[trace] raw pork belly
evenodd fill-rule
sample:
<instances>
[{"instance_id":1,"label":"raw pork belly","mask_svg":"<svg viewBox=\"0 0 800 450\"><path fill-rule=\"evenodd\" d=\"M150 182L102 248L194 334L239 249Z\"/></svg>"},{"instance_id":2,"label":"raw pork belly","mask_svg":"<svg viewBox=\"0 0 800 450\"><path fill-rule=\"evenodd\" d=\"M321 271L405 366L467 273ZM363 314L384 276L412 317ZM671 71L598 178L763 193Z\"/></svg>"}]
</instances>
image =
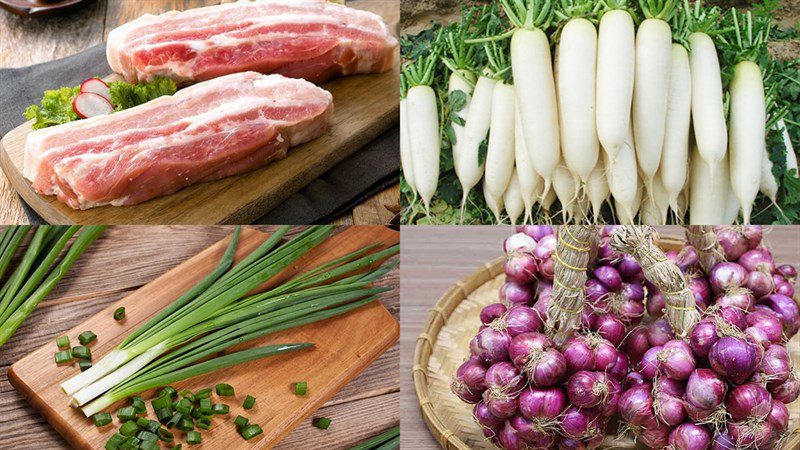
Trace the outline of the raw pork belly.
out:
<instances>
[{"instance_id":1,"label":"raw pork belly","mask_svg":"<svg viewBox=\"0 0 800 450\"><path fill-rule=\"evenodd\" d=\"M288 148L314 139L326 131L332 108L332 95L307 81L251 72L246 72L221 77L180 90L174 96L164 96L140 106L109 115L95 117L35 131L26 140L24 174L38 193L56 196L73 209L86 209L102 205L131 205L173 192L195 183L217 179L252 170L285 156Z\"/></svg>"},{"instance_id":2,"label":"raw pork belly","mask_svg":"<svg viewBox=\"0 0 800 450\"><path fill-rule=\"evenodd\" d=\"M237 2L179 12L173 11L158 15L145 15L110 32L107 44L107 56L111 68L131 82L147 81L156 76L169 77L180 83L202 81L232 73L251 70L263 73L276 73L317 83L339 75L382 72L390 69L394 63L397 43L380 16L323 0L242 0Z\"/></svg>"}]
</instances>

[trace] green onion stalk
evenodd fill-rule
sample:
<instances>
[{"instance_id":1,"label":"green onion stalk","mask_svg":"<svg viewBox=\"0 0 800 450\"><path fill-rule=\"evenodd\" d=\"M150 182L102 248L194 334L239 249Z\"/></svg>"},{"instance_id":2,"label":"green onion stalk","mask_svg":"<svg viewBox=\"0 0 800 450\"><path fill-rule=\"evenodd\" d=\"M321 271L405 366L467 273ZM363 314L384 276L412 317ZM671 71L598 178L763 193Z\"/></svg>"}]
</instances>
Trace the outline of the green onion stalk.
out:
<instances>
[{"instance_id":1,"label":"green onion stalk","mask_svg":"<svg viewBox=\"0 0 800 450\"><path fill-rule=\"evenodd\" d=\"M88 226L79 234L60 261L57 260L69 242L81 228L80 226L52 226L46 225L37 227L21 260L0 290L0 347L6 342L70 269L75 262L104 231L106 226ZM8 226L0 234L0 280L4 276L16 251L31 228L30 226Z\"/></svg>"},{"instance_id":2,"label":"green onion stalk","mask_svg":"<svg viewBox=\"0 0 800 450\"><path fill-rule=\"evenodd\" d=\"M215 271L123 341L119 346L91 368L62 384L62 389L70 396L72 406L81 406L84 413L89 416L128 396L156 387L170 384L192 376L230 366L229 361L246 361L271 355L261 349L250 349L229 355L231 360L218 358L197 362L234 346L274 332L322 320L348 312L374 300L387 289L371 286L372 282L393 268L393 263L371 270L373 264L397 253L397 246L367 255L374 246L361 249L297 276L265 292L252 295L247 295L326 239L333 227L312 227L277 249L271 250L289 229L284 227L277 231L268 241L234 267L229 269L237 245L239 229L235 231L225 255ZM288 344L292 350L302 348L302 344Z\"/></svg>"}]
</instances>

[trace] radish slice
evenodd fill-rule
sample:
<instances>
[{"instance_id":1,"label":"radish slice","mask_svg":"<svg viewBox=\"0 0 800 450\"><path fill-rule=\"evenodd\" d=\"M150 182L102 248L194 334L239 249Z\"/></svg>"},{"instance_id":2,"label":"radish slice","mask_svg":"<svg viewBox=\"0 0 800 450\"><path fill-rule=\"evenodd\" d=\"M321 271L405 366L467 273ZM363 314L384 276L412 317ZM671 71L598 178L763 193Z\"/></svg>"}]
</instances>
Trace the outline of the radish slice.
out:
<instances>
[{"instance_id":1,"label":"radish slice","mask_svg":"<svg viewBox=\"0 0 800 450\"><path fill-rule=\"evenodd\" d=\"M97 94L101 96L110 101L110 92L109 87L106 83L101 80L97 78L91 78L84 81L80 86L80 93L92 93Z\"/></svg>"},{"instance_id":2,"label":"radish slice","mask_svg":"<svg viewBox=\"0 0 800 450\"><path fill-rule=\"evenodd\" d=\"M72 105L75 112L82 118L88 118L103 115L107 115L112 113L114 109L109 100L99 94L86 92L78 95L73 99Z\"/></svg>"}]
</instances>

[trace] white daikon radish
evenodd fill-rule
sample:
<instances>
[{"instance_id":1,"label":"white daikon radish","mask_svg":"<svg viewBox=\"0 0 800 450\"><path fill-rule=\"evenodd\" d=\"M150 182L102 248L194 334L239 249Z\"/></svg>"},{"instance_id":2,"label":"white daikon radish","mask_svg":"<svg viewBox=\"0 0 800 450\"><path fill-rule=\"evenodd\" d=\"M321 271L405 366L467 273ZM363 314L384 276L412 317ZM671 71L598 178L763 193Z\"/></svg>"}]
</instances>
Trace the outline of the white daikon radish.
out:
<instances>
[{"instance_id":1,"label":"white daikon radish","mask_svg":"<svg viewBox=\"0 0 800 450\"><path fill-rule=\"evenodd\" d=\"M714 170L727 152L728 138L723 101L721 72L717 53L713 40L707 33L716 22L718 14L715 10L702 7L701 1L696 1L692 9L688 2L684 2L688 29L694 31L688 37L692 83L692 110L693 128L698 150L709 167Z\"/></svg>"},{"instance_id":2,"label":"white daikon radish","mask_svg":"<svg viewBox=\"0 0 800 450\"><path fill-rule=\"evenodd\" d=\"M406 98L407 117L410 151L414 182L418 193L422 199L427 213L430 213L430 203L438 187L440 149L440 132L438 108L436 93L430 86L433 81L433 68L439 57L437 49L428 54L421 56L415 61L404 68L404 76L409 87Z\"/></svg>"},{"instance_id":3,"label":"white daikon radish","mask_svg":"<svg viewBox=\"0 0 800 450\"><path fill-rule=\"evenodd\" d=\"M529 156L522 133L522 129L521 120L517 108L515 108L515 137L514 141L515 149L515 167L525 208L525 214L522 223L530 223L532 220L532 209L537 200L542 194L543 184L543 180L533 168L529 160Z\"/></svg>"},{"instance_id":4,"label":"white daikon radish","mask_svg":"<svg viewBox=\"0 0 800 450\"><path fill-rule=\"evenodd\" d=\"M400 101L400 146L401 166L403 175L406 182L412 191L413 196L411 201L412 205L416 201L417 193L416 186L414 181L413 166L410 145L410 136L408 126L407 100L404 96Z\"/></svg>"},{"instance_id":5,"label":"white daikon radish","mask_svg":"<svg viewBox=\"0 0 800 450\"><path fill-rule=\"evenodd\" d=\"M590 202L592 209L593 222L597 224L601 216L601 211L603 204L608 198L610 192L606 175L604 160L607 156L598 159L597 165L590 175L585 187L585 193Z\"/></svg>"},{"instance_id":6,"label":"white daikon radish","mask_svg":"<svg viewBox=\"0 0 800 450\"><path fill-rule=\"evenodd\" d=\"M499 81L495 84L492 101L491 124L489 134L488 150L486 157L485 180L486 187L493 198L502 197L505 192L512 177L514 169L515 155L514 132L515 118L515 101L514 86Z\"/></svg>"},{"instance_id":7,"label":"white daikon radish","mask_svg":"<svg viewBox=\"0 0 800 450\"><path fill-rule=\"evenodd\" d=\"M635 36L633 19L627 11L620 9L604 12L599 25L597 61L596 116L598 138L604 149L614 161L618 152L625 144L630 126L632 101L634 85L635 49Z\"/></svg>"},{"instance_id":8,"label":"white daikon radish","mask_svg":"<svg viewBox=\"0 0 800 450\"><path fill-rule=\"evenodd\" d=\"M766 151L765 131L766 123L766 114L763 79L759 65L749 61L743 61L736 64L730 87L730 174L734 181L732 187L741 207L744 224L749 224L754 201L758 193L761 180L763 159Z\"/></svg>"},{"instance_id":9,"label":"white daikon radish","mask_svg":"<svg viewBox=\"0 0 800 450\"><path fill-rule=\"evenodd\" d=\"M559 128L557 104L549 41L545 33L539 27L547 28L551 14L549 10L553 6L548 2L511 2L503 1L502 5L516 29L513 34L510 45L511 63L517 102L523 126L523 134L534 170L544 179L545 191L549 188L554 170L560 159Z\"/></svg>"},{"instance_id":10,"label":"white daikon radish","mask_svg":"<svg viewBox=\"0 0 800 450\"><path fill-rule=\"evenodd\" d=\"M670 80L672 45L672 33L668 21L674 10L676 2L672 1L639 1L646 19L640 24L636 35L634 89L632 104L632 115L635 147L638 163L650 196L654 193L653 180L660 164L664 141L667 112L667 102Z\"/></svg>"},{"instance_id":11,"label":"white daikon radish","mask_svg":"<svg viewBox=\"0 0 800 450\"><path fill-rule=\"evenodd\" d=\"M643 196L641 202L640 213L641 223L648 225L666 225L669 206L667 195L659 176L657 175L653 181L653 192Z\"/></svg>"},{"instance_id":12,"label":"white daikon radish","mask_svg":"<svg viewBox=\"0 0 800 450\"><path fill-rule=\"evenodd\" d=\"M632 223L635 216L634 210L639 208L639 202L635 199L641 194L637 165L636 154L634 149L632 131L629 129L628 138L624 144L618 149L616 158L612 162L610 155L608 160L609 166L609 188L617 204L617 214L620 218L624 217L630 219L624 223ZM622 207L622 211L618 210Z\"/></svg>"},{"instance_id":13,"label":"white daikon radish","mask_svg":"<svg viewBox=\"0 0 800 450\"><path fill-rule=\"evenodd\" d=\"M689 146L691 114L691 78L689 58L686 49L678 44L672 44L666 123L664 137L664 141L658 175L668 198L669 204L674 212L678 211L678 198L686 182L689 156L688 150Z\"/></svg>"},{"instance_id":14,"label":"white daikon radish","mask_svg":"<svg viewBox=\"0 0 800 450\"><path fill-rule=\"evenodd\" d=\"M597 32L594 25L586 18L573 18L567 22L561 32L557 53L558 57L555 70L556 78L561 149L563 162L573 175L584 183L588 182L591 173L597 163L599 152L599 143L596 130L595 105L597 42Z\"/></svg>"},{"instance_id":15,"label":"white daikon radish","mask_svg":"<svg viewBox=\"0 0 800 450\"><path fill-rule=\"evenodd\" d=\"M769 158L769 156L765 146L762 159L761 172L759 191L767 197L775 204L778 190L778 187L776 179L772 172L773 164Z\"/></svg>"},{"instance_id":16,"label":"white daikon radish","mask_svg":"<svg viewBox=\"0 0 800 450\"><path fill-rule=\"evenodd\" d=\"M728 175L728 158L725 154L722 160L717 163L717 167L712 170L700 154L695 144L691 157L689 197L689 225L712 225L724 223L727 209L729 188Z\"/></svg>"},{"instance_id":17,"label":"white daikon radish","mask_svg":"<svg viewBox=\"0 0 800 450\"><path fill-rule=\"evenodd\" d=\"M463 138L458 147L459 156L454 161L456 174L461 184L463 193L461 206L463 219L463 212L469 193L478 183L483 176L484 166L479 159L480 146L488 134L491 120L492 102L493 93L497 80L491 77L491 70L485 70L483 74L478 80L472 96L463 133Z\"/></svg>"},{"instance_id":18,"label":"white daikon radish","mask_svg":"<svg viewBox=\"0 0 800 450\"><path fill-rule=\"evenodd\" d=\"M465 123L468 113L475 82L475 75L470 71L462 69L458 69L450 75L448 86L448 97L459 95L463 95L465 100L463 105L455 114ZM454 166L458 164L458 159L460 155L459 146L463 138L463 134L464 126L455 121L451 121L451 125L455 139L451 144Z\"/></svg>"},{"instance_id":19,"label":"white daikon radish","mask_svg":"<svg viewBox=\"0 0 800 450\"><path fill-rule=\"evenodd\" d=\"M512 225L517 225L517 220L523 212L525 207L520 189L519 178L515 169L510 182L503 196L505 208Z\"/></svg>"},{"instance_id":20,"label":"white daikon radish","mask_svg":"<svg viewBox=\"0 0 800 450\"><path fill-rule=\"evenodd\" d=\"M628 225L632 225L637 224L636 217L640 210L641 201L644 196L644 190L642 186L642 189L638 189L634 201L635 202L634 206L630 211L630 213L626 211L623 205L616 199L614 203L617 213L617 217L619 224Z\"/></svg>"},{"instance_id":21,"label":"white daikon radish","mask_svg":"<svg viewBox=\"0 0 800 450\"><path fill-rule=\"evenodd\" d=\"M781 130L784 142L787 152L786 157L786 161L787 171L794 169L795 176L800 177L800 172L798 172L798 164L797 155L794 150L788 130L783 119L779 119L776 123L776 126Z\"/></svg>"},{"instance_id":22,"label":"white daikon radish","mask_svg":"<svg viewBox=\"0 0 800 450\"><path fill-rule=\"evenodd\" d=\"M676 216L676 221L680 224L684 224L684 218L686 214L690 201L690 192L689 185L687 182L687 187L681 193L678 198L677 205L677 210L673 211Z\"/></svg>"},{"instance_id":23,"label":"white daikon radish","mask_svg":"<svg viewBox=\"0 0 800 450\"><path fill-rule=\"evenodd\" d=\"M552 186L541 196L540 204L543 210L549 213L553 204L557 198L554 190Z\"/></svg>"},{"instance_id":24,"label":"white daikon radish","mask_svg":"<svg viewBox=\"0 0 800 450\"><path fill-rule=\"evenodd\" d=\"M503 196L495 197L491 195L487 188L485 178L482 187L485 201L490 210L494 214L496 223L502 223L502 214L504 206L504 200Z\"/></svg>"},{"instance_id":25,"label":"white daikon radish","mask_svg":"<svg viewBox=\"0 0 800 450\"><path fill-rule=\"evenodd\" d=\"M444 49L445 53L442 58L442 62L450 71L448 83L448 99L451 109L456 105L460 107L453 112L462 122L452 121L451 125L455 139L451 146L455 165L458 157L458 146L461 141L463 132L463 124L467 117L472 93L475 87L476 76L472 69L474 67L476 47L465 42L465 40L469 35L472 17L471 13L462 16L461 22L456 27L448 29L444 36Z\"/></svg>"},{"instance_id":26,"label":"white daikon radish","mask_svg":"<svg viewBox=\"0 0 800 450\"><path fill-rule=\"evenodd\" d=\"M570 171L563 165L556 166L553 176L553 181L552 185L556 195L561 204L562 219L565 224L573 222L576 211L576 199L577 195L575 179Z\"/></svg>"},{"instance_id":27,"label":"white daikon radish","mask_svg":"<svg viewBox=\"0 0 800 450\"><path fill-rule=\"evenodd\" d=\"M739 204L737 199L733 191L732 186L732 180L728 179L726 184L727 190L727 205L725 209L725 212L721 221L720 220L720 224L727 225L733 224L737 221L739 214Z\"/></svg>"}]
</instances>

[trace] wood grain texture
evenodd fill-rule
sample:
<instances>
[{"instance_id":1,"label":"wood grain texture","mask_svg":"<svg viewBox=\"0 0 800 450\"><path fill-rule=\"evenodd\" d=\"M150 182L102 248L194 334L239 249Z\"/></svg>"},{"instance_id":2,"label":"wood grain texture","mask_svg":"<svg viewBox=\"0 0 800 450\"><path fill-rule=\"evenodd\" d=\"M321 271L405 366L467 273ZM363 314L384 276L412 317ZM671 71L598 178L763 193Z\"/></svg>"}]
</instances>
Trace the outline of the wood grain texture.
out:
<instances>
[{"instance_id":1,"label":"wood grain texture","mask_svg":"<svg viewBox=\"0 0 800 450\"><path fill-rule=\"evenodd\" d=\"M401 279L402 307L400 347L401 355L400 369L401 399L401 445L402 449L425 450L439 449L440 445L431 434L421 416L411 374L415 344L430 310L442 294L458 281L469 275L481 266L502 254L502 241L515 231L513 227L499 226L426 227L420 226L402 226L401 231ZM775 226L765 231L765 241L771 248L776 261L800 266L800 226ZM682 227L655 227L663 235L682 236Z\"/></svg>"},{"instance_id":2,"label":"wood grain texture","mask_svg":"<svg viewBox=\"0 0 800 450\"><path fill-rule=\"evenodd\" d=\"M199 227L165 226L161 227L111 227L78 262L61 283L58 291L51 294L0 352L0 435L4 440L3 449L7 445L23 449L60 449L69 446L28 404L8 383L5 373L9 365L37 348L50 345L54 339L87 318L131 293L138 287L152 280L230 233L231 227ZM334 420L331 429L351 429L353 433L331 437L326 434L311 433L298 429L285 438L286 442L311 444L314 448L345 448L398 422L397 406L391 396L398 393L397 367L400 350L395 345L328 401L321 411ZM399 319L399 272L396 268L380 281L381 285L395 288L382 296L382 301L395 319ZM372 420L366 422L357 412L369 410ZM333 410L335 414L325 408L347 404L347 408ZM106 274L92 279L86 278L95 273ZM255 227L267 232L275 227ZM232 440L232 448L237 448L238 440ZM289 233L294 234L303 228L296 228ZM374 408L373 404L381 404L384 408ZM317 447L317 441L324 442L324 446Z\"/></svg>"},{"instance_id":3,"label":"wood grain texture","mask_svg":"<svg viewBox=\"0 0 800 450\"><path fill-rule=\"evenodd\" d=\"M394 98L398 74L396 69L393 73L376 76L385 78L386 86L376 80L344 83L349 88L334 97L335 108L343 130L331 133L311 144L291 150L287 159L250 174L196 186L167 197L172 201L156 200L146 203L151 209L135 213L112 211L130 209L107 207L109 213L77 213L81 219L63 215L75 213L51 197L44 199L30 190L28 182L14 174L8 176L14 180L13 185L4 174L0 176L0 224L28 223L17 191L20 187L23 198L50 222L185 224L216 223L250 223L334 166L398 121L397 102ZM146 13L158 13L174 9L179 10L216 4L219 0L98 0L89 8L79 9L63 17L56 16L39 19L25 19L4 13L0 14L0 35L5 36L8 27L11 39L0 39L0 67L22 66L68 56L103 41L111 29ZM399 4L397 0L357 0L348 2L348 6L371 10L384 16L391 29L397 34L399 21ZM380 204L384 200L379 194L361 203L359 212L353 211L343 217L343 223L368 224L389 222L364 222L387 215ZM211 217L203 213L190 214L173 210L173 204L184 204L188 201L196 202L216 215ZM345 114L351 103L363 104L367 108ZM340 90L341 79L324 85L327 89ZM3 157L0 149L0 165L9 166L10 161ZM263 195L267 185L274 185L267 197ZM328 145L330 151L319 153L319 147ZM209 195L199 195L195 189L208 191ZM399 203L399 185L395 185L397 192L395 203ZM135 215L139 220L128 220L127 215ZM379 105L387 106L382 112L375 109ZM236 199L239 205L233 206L229 199Z\"/></svg>"}]
</instances>

